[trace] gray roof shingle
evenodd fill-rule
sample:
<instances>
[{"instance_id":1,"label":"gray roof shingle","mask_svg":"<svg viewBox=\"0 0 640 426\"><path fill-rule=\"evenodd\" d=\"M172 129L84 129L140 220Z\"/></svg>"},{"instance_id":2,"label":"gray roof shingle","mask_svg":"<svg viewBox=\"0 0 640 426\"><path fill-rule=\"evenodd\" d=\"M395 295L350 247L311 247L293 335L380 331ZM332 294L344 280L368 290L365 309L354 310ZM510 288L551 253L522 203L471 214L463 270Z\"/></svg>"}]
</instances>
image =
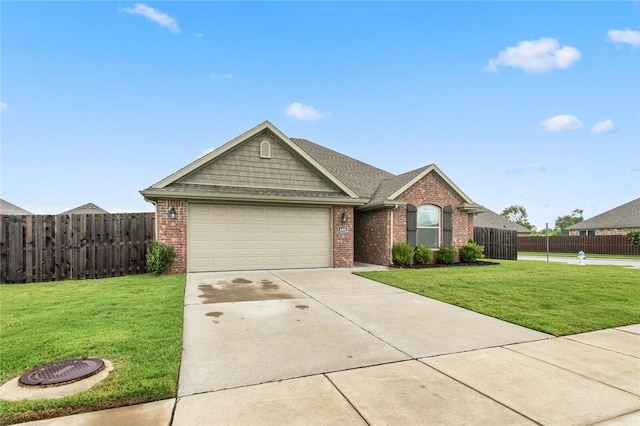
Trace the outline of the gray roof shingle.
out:
<instances>
[{"instance_id":1,"label":"gray roof shingle","mask_svg":"<svg viewBox=\"0 0 640 426\"><path fill-rule=\"evenodd\" d=\"M606 229L627 228L640 228L640 198L629 202L574 225L567 228L570 230Z\"/></svg>"},{"instance_id":2,"label":"gray roof shingle","mask_svg":"<svg viewBox=\"0 0 640 426\"><path fill-rule=\"evenodd\" d=\"M70 210L66 211L60 214L98 214L107 213L109 212L101 208L93 203L89 203L82 205Z\"/></svg>"},{"instance_id":3,"label":"gray roof shingle","mask_svg":"<svg viewBox=\"0 0 640 426\"><path fill-rule=\"evenodd\" d=\"M365 198L371 198L382 180L394 177L394 175L390 173L360 161L314 143L305 139L293 138L289 139L320 164L359 196Z\"/></svg>"},{"instance_id":4,"label":"gray roof shingle","mask_svg":"<svg viewBox=\"0 0 640 426\"><path fill-rule=\"evenodd\" d=\"M0 214L9 215L32 215L32 213L0 198Z\"/></svg>"},{"instance_id":5,"label":"gray roof shingle","mask_svg":"<svg viewBox=\"0 0 640 426\"><path fill-rule=\"evenodd\" d=\"M521 234L530 234L531 230L492 211L485 209L485 211L476 215L473 222L474 227L494 228L503 229L514 230Z\"/></svg>"}]
</instances>

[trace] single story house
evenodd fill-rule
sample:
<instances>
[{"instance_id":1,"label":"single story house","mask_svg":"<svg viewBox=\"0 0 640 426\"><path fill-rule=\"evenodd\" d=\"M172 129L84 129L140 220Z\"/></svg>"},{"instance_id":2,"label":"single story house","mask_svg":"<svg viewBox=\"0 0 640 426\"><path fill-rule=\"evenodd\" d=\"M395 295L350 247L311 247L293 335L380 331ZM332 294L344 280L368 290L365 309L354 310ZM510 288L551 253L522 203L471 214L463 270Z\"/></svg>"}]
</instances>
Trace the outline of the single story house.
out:
<instances>
[{"instance_id":1,"label":"single story house","mask_svg":"<svg viewBox=\"0 0 640 426\"><path fill-rule=\"evenodd\" d=\"M304 139L289 138L269 122L265 121L141 192L145 199L156 206L156 239L175 248L177 255L171 271L219 271L224 270L341 267L353 267L354 261L383 265L392 264L391 248L394 243L426 244L436 250L442 245L451 244L460 247L473 237L473 216L484 209L475 203L434 164L429 165L397 176Z\"/></svg>"},{"instance_id":2,"label":"single story house","mask_svg":"<svg viewBox=\"0 0 640 426\"><path fill-rule=\"evenodd\" d=\"M477 214L474 218L474 227L504 229L517 231L518 236L530 236L532 232L531 230L517 223L512 221L505 217L485 208L485 211Z\"/></svg>"},{"instance_id":3,"label":"single story house","mask_svg":"<svg viewBox=\"0 0 640 426\"><path fill-rule=\"evenodd\" d=\"M88 203L77 207L61 213L62 215L71 214L104 214L109 212L101 208L93 203Z\"/></svg>"},{"instance_id":4,"label":"single story house","mask_svg":"<svg viewBox=\"0 0 640 426\"><path fill-rule=\"evenodd\" d=\"M640 198L634 200L578 223L568 227L569 235L577 236L598 235L625 235L630 231L634 229L640 229Z\"/></svg>"}]
</instances>

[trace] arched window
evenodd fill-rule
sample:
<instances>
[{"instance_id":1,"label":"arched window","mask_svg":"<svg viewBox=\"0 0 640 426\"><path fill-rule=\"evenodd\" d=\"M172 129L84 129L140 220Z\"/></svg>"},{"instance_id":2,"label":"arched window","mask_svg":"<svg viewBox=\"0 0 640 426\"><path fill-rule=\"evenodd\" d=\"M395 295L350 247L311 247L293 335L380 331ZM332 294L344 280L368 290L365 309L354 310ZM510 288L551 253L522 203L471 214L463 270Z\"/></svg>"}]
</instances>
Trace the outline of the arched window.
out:
<instances>
[{"instance_id":1,"label":"arched window","mask_svg":"<svg viewBox=\"0 0 640 426\"><path fill-rule=\"evenodd\" d=\"M269 141L265 140L264 140L260 142L260 158L271 158L271 145Z\"/></svg>"},{"instance_id":2,"label":"arched window","mask_svg":"<svg viewBox=\"0 0 640 426\"><path fill-rule=\"evenodd\" d=\"M433 249L439 248L440 244L441 209L439 207L432 205L424 205L417 208L417 245L425 245Z\"/></svg>"}]
</instances>

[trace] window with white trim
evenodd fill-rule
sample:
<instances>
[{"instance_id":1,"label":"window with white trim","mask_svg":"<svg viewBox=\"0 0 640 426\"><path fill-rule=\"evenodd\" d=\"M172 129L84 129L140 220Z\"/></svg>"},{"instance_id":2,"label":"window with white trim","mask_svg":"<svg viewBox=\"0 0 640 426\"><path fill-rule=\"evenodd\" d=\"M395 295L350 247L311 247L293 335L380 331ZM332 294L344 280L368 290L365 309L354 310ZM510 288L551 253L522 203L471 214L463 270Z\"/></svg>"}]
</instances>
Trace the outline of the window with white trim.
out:
<instances>
[{"instance_id":1,"label":"window with white trim","mask_svg":"<svg viewBox=\"0 0 640 426\"><path fill-rule=\"evenodd\" d=\"M424 245L433 249L439 248L440 244L441 209L439 207L432 205L424 205L417 208L417 236L416 240L417 245Z\"/></svg>"}]
</instances>

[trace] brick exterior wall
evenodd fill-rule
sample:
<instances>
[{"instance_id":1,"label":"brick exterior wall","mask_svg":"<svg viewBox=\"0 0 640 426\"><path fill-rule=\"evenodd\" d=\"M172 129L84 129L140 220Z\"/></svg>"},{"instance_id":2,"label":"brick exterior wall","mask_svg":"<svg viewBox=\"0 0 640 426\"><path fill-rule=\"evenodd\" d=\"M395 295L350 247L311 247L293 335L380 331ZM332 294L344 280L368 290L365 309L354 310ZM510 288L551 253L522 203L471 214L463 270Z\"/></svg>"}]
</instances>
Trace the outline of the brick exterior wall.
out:
<instances>
[{"instance_id":1,"label":"brick exterior wall","mask_svg":"<svg viewBox=\"0 0 640 426\"><path fill-rule=\"evenodd\" d=\"M362 212L356 212L355 233L355 261L383 265L388 265L392 264L390 237L391 225L393 229L393 244L407 241L406 228L406 206L402 205L395 209L387 208ZM462 212L456 208L464 201L455 195L446 183L433 173L429 173L398 197L400 201L418 206L430 204L443 208L448 205L453 206L453 226L452 241L455 246L459 248L466 244L468 240L473 239L473 215ZM443 238L442 217L441 213L441 231L440 242Z\"/></svg>"},{"instance_id":2,"label":"brick exterior wall","mask_svg":"<svg viewBox=\"0 0 640 426\"><path fill-rule=\"evenodd\" d=\"M458 206L464 201L457 197L445 182L433 173L429 173L398 197L399 200L415 205L416 207L427 204L431 204L440 207L442 210L446 205L451 205L453 209L453 225L452 242L454 246L459 248L468 242L468 240L473 239L473 215L458 210ZM398 238L393 239L397 242L400 241L406 241L406 207L402 207L405 212L404 219L401 214L396 214L394 218ZM443 214L441 211L440 241L442 242L443 236L442 222Z\"/></svg>"},{"instance_id":3,"label":"brick exterior wall","mask_svg":"<svg viewBox=\"0 0 640 426\"><path fill-rule=\"evenodd\" d=\"M333 268L352 267L354 260L354 211L352 207L334 207L332 212L333 218ZM348 232L339 232L339 227L346 227ZM346 215L346 221L342 222L342 216L343 210Z\"/></svg>"},{"instance_id":4,"label":"brick exterior wall","mask_svg":"<svg viewBox=\"0 0 640 426\"><path fill-rule=\"evenodd\" d=\"M389 242L390 218L389 209L379 209L363 212L357 211L355 215L354 254L355 261L372 264L385 265L391 265L390 252L391 248Z\"/></svg>"},{"instance_id":5,"label":"brick exterior wall","mask_svg":"<svg viewBox=\"0 0 640 426\"><path fill-rule=\"evenodd\" d=\"M174 273L186 272L187 264L187 230L188 202L181 200L167 200L161 199L157 201L156 211L157 227L156 236L157 240L164 244L172 246L176 252L176 256L169 272ZM171 208L175 208L177 215L177 219L170 219L170 212Z\"/></svg>"}]
</instances>

